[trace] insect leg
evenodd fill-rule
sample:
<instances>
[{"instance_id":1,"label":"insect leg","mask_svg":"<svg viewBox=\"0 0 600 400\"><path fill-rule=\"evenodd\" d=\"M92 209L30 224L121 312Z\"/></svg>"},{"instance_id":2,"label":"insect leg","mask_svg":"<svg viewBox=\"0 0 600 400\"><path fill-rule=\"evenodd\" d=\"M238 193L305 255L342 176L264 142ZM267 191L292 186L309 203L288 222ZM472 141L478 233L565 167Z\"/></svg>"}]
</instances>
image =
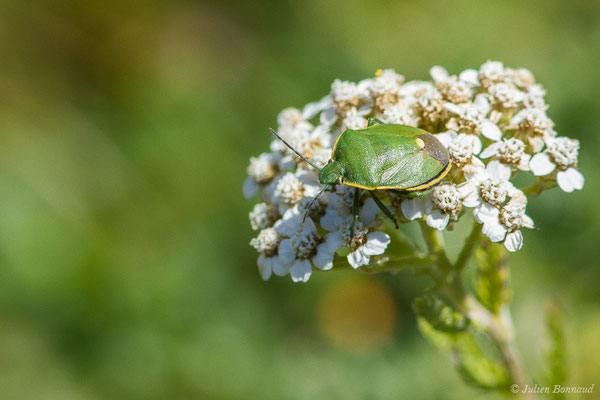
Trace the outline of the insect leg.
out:
<instances>
[{"instance_id":1,"label":"insect leg","mask_svg":"<svg viewBox=\"0 0 600 400\"><path fill-rule=\"evenodd\" d=\"M373 117L368 119L368 127L375 125L375 123L381 124L385 124L384 122L377 118L376 118Z\"/></svg>"},{"instance_id":2,"label":"insect leg","mask_svg":"<svg viewBox=\"0 0 600 400\"><path fill-rule=\"evenodd\" d=\"M313 205L322 194L324 192L328 189L330 189L330 187L329 186L325 186L325 187L321 189L315 197L313 197L313 198L307 207L302 222L304 223L311 210Z\"/></svg>"},{"instance_id":3,"label":"insect leg","mask_svg":"<svg viewBox=\"0 0 600 400\"><path fill-rule=\"evenodd\" d=\"M370 194L373 199L377 205L384 214L386 216L391 219L394 223L396 228L399 228L399 226L396 218L392 212L379 200L373 191L369 191Z\"/></svg>"},{"instance_id":4,"label":"insect leg","mask_svg":"<svg viewBox=\"0 0 600 400\"><path fill-rule=\"evenodd\" d=\"M350 229L351 230L350 237L350 241L352 241L353 240L354 232L355 225L359 218L359 209L360 189L356 186L354 195L352 211L353 215L353 220Z\"/></svg>"}]
</instances>

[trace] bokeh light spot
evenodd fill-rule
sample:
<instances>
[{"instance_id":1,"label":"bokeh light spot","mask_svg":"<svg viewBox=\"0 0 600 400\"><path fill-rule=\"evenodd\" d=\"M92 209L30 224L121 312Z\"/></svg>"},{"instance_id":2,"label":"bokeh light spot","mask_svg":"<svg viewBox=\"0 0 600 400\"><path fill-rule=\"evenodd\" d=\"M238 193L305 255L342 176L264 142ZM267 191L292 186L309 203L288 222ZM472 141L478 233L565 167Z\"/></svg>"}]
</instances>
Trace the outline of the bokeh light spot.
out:
<instances>
[{"instance_id":1,"label":"bokeh light spot","mask_svg":"<svg viewBox=\"0 0 600 400\"><path fill-rule=\"evenodd\" d=\"M387 288L378 281L368 278L354 278L341 281L335 284L324 294L319 303L319 327L323 335L333 346L346 351L357 353L364 353L380 347L390 340L393 333L397 318L397 310L393 299Z\"/></svg>"}]
</instances>

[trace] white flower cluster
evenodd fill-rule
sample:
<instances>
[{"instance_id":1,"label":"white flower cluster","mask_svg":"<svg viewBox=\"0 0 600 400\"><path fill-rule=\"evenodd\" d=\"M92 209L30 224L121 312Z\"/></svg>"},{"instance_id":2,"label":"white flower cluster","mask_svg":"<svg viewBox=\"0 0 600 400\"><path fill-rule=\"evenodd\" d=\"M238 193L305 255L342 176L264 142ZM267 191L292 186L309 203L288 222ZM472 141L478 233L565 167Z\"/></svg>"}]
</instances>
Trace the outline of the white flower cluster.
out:
<instances>
[{"instance_id":1,"label":"white flower cluster","mask_svg":"<svg viewBox=\"0 0 600 400\"><path fill-rule=\"evenodd\" d=\"M546 114L545 91L528 70L506 68L501 62L487 61L478 70L469 69L452 76L441 66L431 68L432 81L405 81L404 77L393 70L377 71L374 77L357 83L338 80L332 83L330 95L301 109L286 108L278 116L278 134L296 150L319 167L325 166L330 159L335 140L346 129L366 128L368 118L375 117L386 123L415 126L433 133L448 150L453 167L446 179L422 197L410 198L387 191L378 191L379 198L389 197L390 209L404 222L423 218L432 229L444 230L470 209L487 237L494 242L502 242L509 251L519 250L523 244L522 228L533 228L533 221L526 214L527 196L510 182L518 171L529 171L544 189L557 185L566 192L582 189L585 180L577 168L579 141L565 137L557 137L552 120ZM352 213L354 188L339 184L309 205L321 188L315 170L278 140L273 139L269 151L251 159L242 191L248 199L260 192L261 200L250 213L250 226L259 233L250 243L259 252L258 265L263 279L268 279L272 273L281 276L289 274L293 281L307 281L313 269L327 270L333 268L334 259L344 257L353 268L368 265L373 257L384 253L390 241L389 226L383 225L383 216L373 199L362 193L360 199L360 217L355 223Z\"/></svg>"}]
</instances>

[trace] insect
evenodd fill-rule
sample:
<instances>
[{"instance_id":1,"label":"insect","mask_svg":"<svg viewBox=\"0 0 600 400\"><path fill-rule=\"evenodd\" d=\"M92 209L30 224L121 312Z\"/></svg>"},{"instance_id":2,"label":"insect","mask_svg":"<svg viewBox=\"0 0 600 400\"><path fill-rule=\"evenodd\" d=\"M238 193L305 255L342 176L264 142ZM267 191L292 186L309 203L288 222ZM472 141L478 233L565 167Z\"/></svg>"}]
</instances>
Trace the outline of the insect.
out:
<instances>
[{"instance_id":1,"label":"insect","mask_svg":"<svg viewBox=\"0 0 600 400\"><path fill-rule=\"evenodd\" d=\"M370 118L367 128L356 130L348 129L341 134L334 145L330 161L322 169L315 165L304 157L287 143L271 128L272 133L304 161L319 170L318 181L325 186L311 202L306 213L321 194L337 184L344 184L355 188L353 207L354 223L358 220L360 189L367 190L382 212L398 226L395 216L375 195L374 190L394 190L404 193L423 191L439 183L447 174L451 167L448 151L433 135L421 129L397 124L386 124L375 118Z\"/></svg>"}]
</instances>

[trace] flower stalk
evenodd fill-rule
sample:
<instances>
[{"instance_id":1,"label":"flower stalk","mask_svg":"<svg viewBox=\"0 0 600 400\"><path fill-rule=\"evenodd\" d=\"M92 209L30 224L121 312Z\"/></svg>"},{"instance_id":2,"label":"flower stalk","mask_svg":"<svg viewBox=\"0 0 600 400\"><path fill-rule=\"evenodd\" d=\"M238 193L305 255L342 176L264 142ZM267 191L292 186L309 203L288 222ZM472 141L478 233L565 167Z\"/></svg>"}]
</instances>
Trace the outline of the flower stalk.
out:
<instances>
[{"instance_id":1,"label":"flower stalk","mask_svg":"<svg viewBox=\"0 0 600 400\"><path fill-rule=\"evenodd\" d=\"M504 306L496 316L478 302L476 298L466 290L461 278L461 271L468 264L475 249L480 244L481 226L475 221L472 229L465 242L464 246L455 263L451 264L446 254L443 237L440 232L429 227L422 221L420 221L423 236L430 252L434 257L434 267L431 274L440 291L455 308L468 317L488 335L498 350L512 383L517 384L521 388L525 388L529 380L523 369L520 356L515 344L514 325L508 307ZM526 399L532 395L524 393Z\"/></svg>"}]
</instances>

